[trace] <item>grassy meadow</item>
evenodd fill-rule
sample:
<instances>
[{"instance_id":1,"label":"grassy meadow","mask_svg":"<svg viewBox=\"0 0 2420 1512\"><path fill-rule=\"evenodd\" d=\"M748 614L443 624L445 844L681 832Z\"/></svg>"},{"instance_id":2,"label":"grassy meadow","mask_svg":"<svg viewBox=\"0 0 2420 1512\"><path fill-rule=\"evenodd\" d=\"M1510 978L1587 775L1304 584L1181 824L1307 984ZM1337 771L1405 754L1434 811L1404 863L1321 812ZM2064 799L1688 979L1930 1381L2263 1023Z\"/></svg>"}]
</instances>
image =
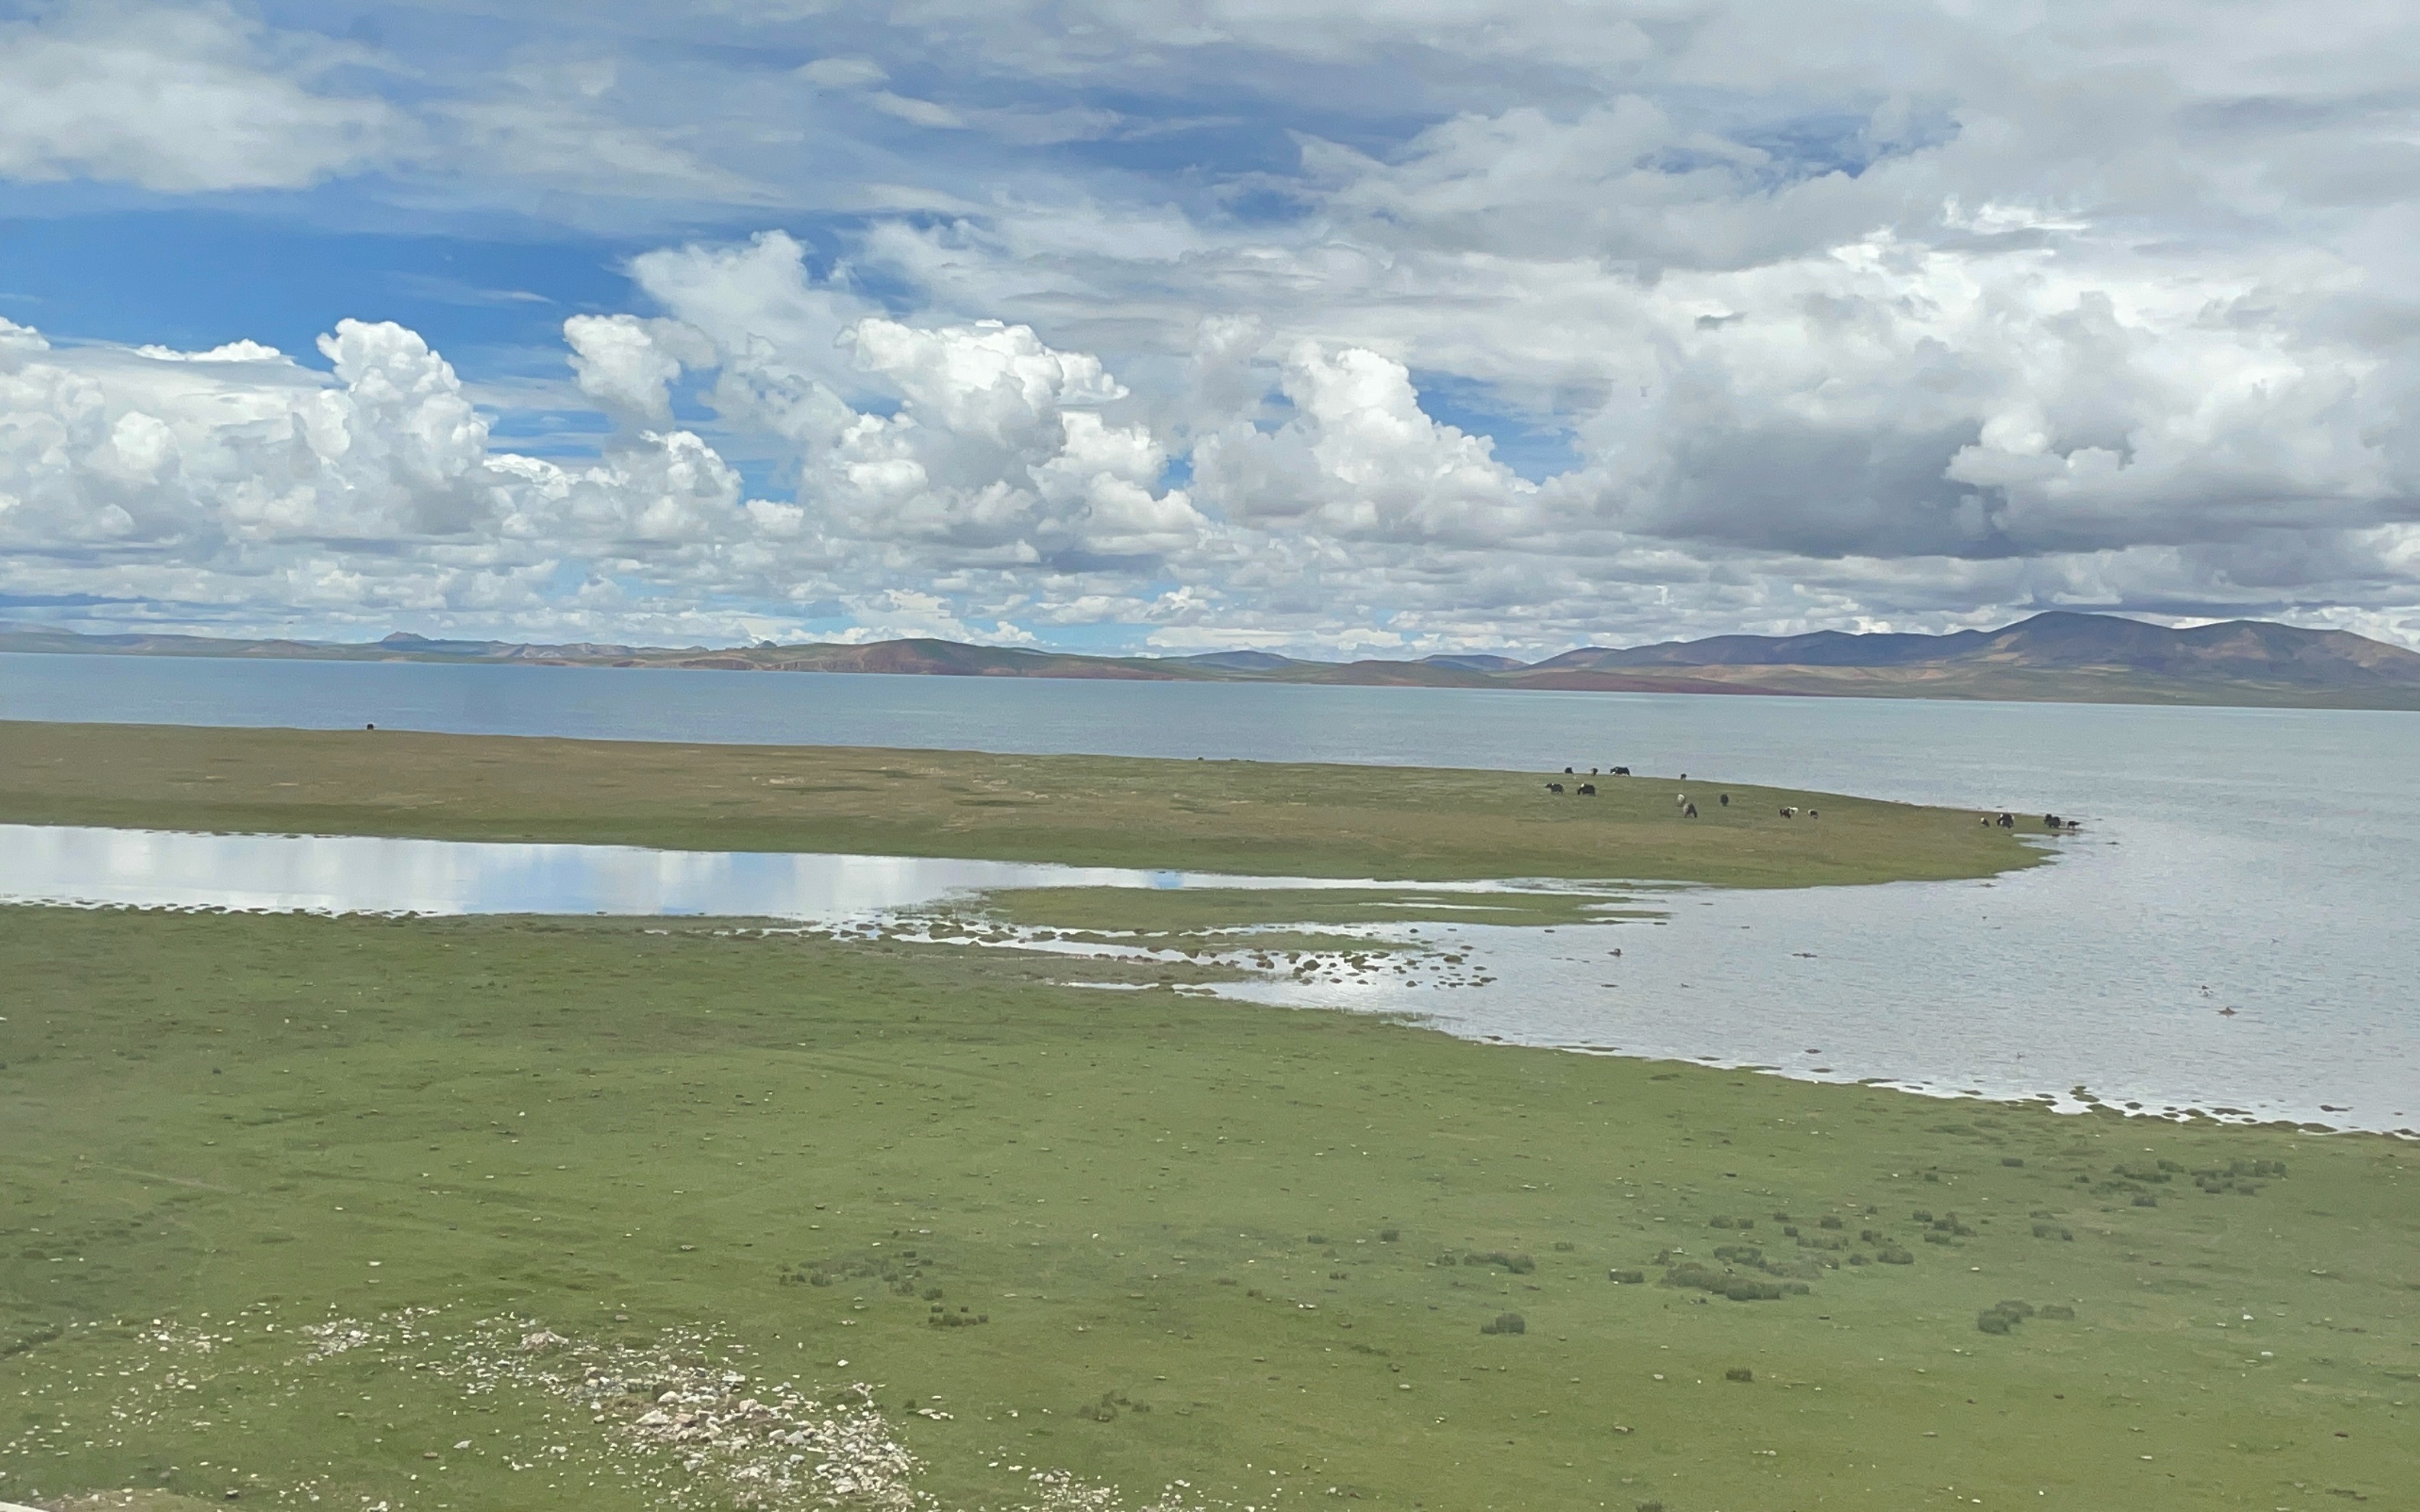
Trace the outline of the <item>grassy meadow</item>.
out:
<instances>
[{"instance_id":1,"label":"grassy meadow","mask_svg":"<svg viewBox=\"0 0 2420 1512\"><path fill-rule=\"evenodd\" d=\"M358 732L305 732L0 721L0 823L99 825L170 829L623 843L681 849L830 851L1402 881L1503 878L1647 878L1745 886L1797 886L1992 875L2040 859L2014 833L1978 825L1975 813L1823 795L1658 778L1598 779L1599 797L1553 796L1544 790L1579 753L1561 753L1541 773L843 748L697 746ZM1684 790L1699 801L1699 818L1684 818L1674 800ZM1820 808L1820 820L1781 818L1782 807Z\"/></svg>"},{"instance_id":2,"label":"grassy meadow","mask_svg":"<svg viewBox=\"0 0 2420 1512\"><path fill-rule=\"evenodd\" d=\"M2385 1138L2149 1122L1467 1042L1366 1017L1241 1007L1182 991L1211 969L644 922L276 918L17 908L0 919L0 1501L86 1506L600 1509L677 1506L1667 1508L1670 1512L1951 1506L2187 1509L2408 1505L2419 1473L2420 1151Z\"/></svg>"}]
</instances>

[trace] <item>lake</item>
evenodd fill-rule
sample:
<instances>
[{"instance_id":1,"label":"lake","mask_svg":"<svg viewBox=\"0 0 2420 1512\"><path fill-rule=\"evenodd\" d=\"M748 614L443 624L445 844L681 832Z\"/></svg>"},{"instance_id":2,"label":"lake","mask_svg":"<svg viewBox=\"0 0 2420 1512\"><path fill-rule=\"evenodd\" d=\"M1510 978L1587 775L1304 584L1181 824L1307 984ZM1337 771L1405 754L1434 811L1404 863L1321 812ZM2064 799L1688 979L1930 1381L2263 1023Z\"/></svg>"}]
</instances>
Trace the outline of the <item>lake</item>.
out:
<instances>
[{"instance_id":1,"label":"lake","mask_svg":"<svg viewBox=\"0 0 2420 1512\"><path fill-rule=\"evenodd\" d=\"M1539 932L1461 929L1497 980L1484 990L1256 985L1247 995L1429 1015L1459 1033L2008 1096L2089 1091L2108 1101L2397 1129L2420 1121L2420 714L1038 680L128 657L0 656L0 716L21 718L341 728L367 723L440 731L695 741L859 745L1557 770L1620 764L1650 773L2082 817L2056 865L1987 883L1682 895L1665 922Z\"/></svg>"}]
</instances>

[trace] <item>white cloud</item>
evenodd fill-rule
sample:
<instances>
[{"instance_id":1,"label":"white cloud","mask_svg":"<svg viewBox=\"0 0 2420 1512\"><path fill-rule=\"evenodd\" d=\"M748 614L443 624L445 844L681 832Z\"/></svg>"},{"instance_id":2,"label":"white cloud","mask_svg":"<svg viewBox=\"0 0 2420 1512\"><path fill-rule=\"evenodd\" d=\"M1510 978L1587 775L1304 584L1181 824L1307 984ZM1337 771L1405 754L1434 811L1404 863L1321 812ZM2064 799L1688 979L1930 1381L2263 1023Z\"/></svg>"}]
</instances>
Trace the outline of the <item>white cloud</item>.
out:
<instances>
[{"instance_id":1,"label":"white cloud","mask_svg":"<svg viewBox=\"0 0 2420 1512\"><path fill-rule=\"evenodd\" d=\"M610 413L659 424L671 418L670 385L679 378L685 363L711 362L711 346L701 333L672 320L644 320L628 314L606 316L576 316L566 320L564 330L576 381L581 391Z\"/></svg>"},{"instance_id":2,"label":"white cloud","mask_svg":"<svg viewBox=\"0 0 2420 1512\"><path fill-rule=\"evenodd\" d=\"M1240 524L1300 531L1339 540L1450 541L1478 546L1507 543L1536 529L1535 489L1493 457L1491 441L1436 423L1422 410L1404 364L1359 347L1329 352L1307 342L1286 358L1281 390L1295 409L1293 418L1270 433L1242 423L1201 440L1193 455L1202 492Z\"/></svg>"},{"instance_id":3,"label":"white cloud","mask_svg":"<svg viewBox=\"0 0 2420 1512\"><path fill-rule=\"evenodd\" d=\"M0 176L99 177L173 193L385 172L364 194L606 226L765 224L814 206L822 242L713 230L632 259L633 313L577 315L563 327L573 378L613 429L591 459L502 454L451 368L390 327L338 332L334 380L250 343L197 354L39 347L0 331L0 537L29 544L44 571L198 573L180 592L232 592L231 563L271 596L409 581L428 601L644 621L670 601L755 614L766 603L969 626L1108 624L1270 644L1437 649L1728 629L1960 623L2052 602L2408 626L2419 624L2420 169L2405 107L2420 18L2352 0L2242 8L2226 25L2157 0L2093 8L1732 1L1638 8L1477 0L921 3L891 13L798 0L725 0L683 17L676 47L656 10L599 0L504 18L460 53L380 58L196 8L147 29L72 7L16 25L0 55ZM194 131L168 133L146 91L192 90ZM1161 130L1170 152L1056 149Z\"/></svg>"},{"instance_id":4,"label":"white cloud","mask_svg":"<svg viewBox=\"0 0 2420 1512\"><path fill-rule=\"evenodd\" d=\"M342 53L318 39L268 30L220 5L176 8L94 0L50 9L36 19L0 24L0 177L39 181L87 177L173 193L302 186L380 161L411 139L407 116L379 98L331 92L317 86Z\"/></svg>"}]
</instances>

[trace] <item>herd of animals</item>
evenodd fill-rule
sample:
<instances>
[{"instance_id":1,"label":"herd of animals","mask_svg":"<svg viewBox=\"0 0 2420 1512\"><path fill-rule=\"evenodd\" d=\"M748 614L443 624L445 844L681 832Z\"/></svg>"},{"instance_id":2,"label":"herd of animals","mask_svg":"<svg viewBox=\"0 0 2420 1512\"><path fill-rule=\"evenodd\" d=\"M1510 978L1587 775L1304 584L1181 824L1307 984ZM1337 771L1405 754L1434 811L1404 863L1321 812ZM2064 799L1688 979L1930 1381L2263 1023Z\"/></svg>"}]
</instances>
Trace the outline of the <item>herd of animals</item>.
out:
<instances>
[{"instance_id":1,"label":"herd of animals","mask_svg":"<svg viewBox=\"0 0 2420 1512\"><path fill-rule=\"evenodd\" d=\"M2041 816L2044 828L2055 833L2079 830L2081 823L2048 811ZM2019 822L2012 812L1980 815L1981 825L2014 829ZM1699 818L1698 807L1684 792L1676 795L1676 805L1684 818ZM1576 796L1592 797L1599 794L1594 780L1576 781L1571 788ZM1550 795L1564 795L1567 791L1567 783L1550 780L1544 785ZM1778 815L1785 819L1796 819L1803 812L1797 806L1780 806ZM1633 774L1628 766L1612 766L1606 775L1626 778ZM1727 792L1717 795L1720 807L1730 807L1730 795ZM1820 819L1820 810L1809 808L1802 810L1808 820ZM1563 775L1576 779L1578 775L1573 766L1565 766ZM1591 767L1588 777L1593 779L1600 775L1598 768ZM1680 779L1687 779L1684 772Z\"/></svg>"}]
</instances>

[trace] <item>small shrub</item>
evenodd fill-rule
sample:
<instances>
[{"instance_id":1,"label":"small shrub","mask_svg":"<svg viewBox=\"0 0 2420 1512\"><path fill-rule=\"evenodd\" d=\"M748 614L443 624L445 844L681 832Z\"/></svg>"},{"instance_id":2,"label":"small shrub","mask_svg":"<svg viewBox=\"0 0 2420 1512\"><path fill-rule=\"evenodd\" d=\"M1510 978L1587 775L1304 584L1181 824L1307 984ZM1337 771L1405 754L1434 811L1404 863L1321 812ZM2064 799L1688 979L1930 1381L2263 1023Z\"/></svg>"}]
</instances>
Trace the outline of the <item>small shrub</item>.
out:
<instances>
[{"instance_id":1,"label":"small shrub","mask_svg":"<svg viewBox=\"0 0 2420 1512\"><path fill-rule=\"evenodd\" d=\"M1913 1265L1914 1257L1912 1253L1897 1246L1893 1246L1879 1250L1875 1257L1880 1263L1891 1265Z\"/></svg>"},{"instance_id":2,"label":"small shrub","mask_svg":"<svg viewBox=\"0 0 2420 1512\"><path fill-rule=\"evenodd\" d=\"M2024 1158L2010 1156L2002 1158L2000 1163L2004 1167L2016 1168L2023 1168L2025 1164Z\"/></svg>"},{"instance_id":3,"label":"small shrub","mask_svg":"<svg viewBox=\"0 0 2420 1512\"><path fill-rule=\"evenodd\" d=\"M1838 1230L1844 1227L1843 1221L1838 1216L1827 1214L1819 1219L1819 1227L1827 1230Z\"/></svg>"},{"instance_id":4,"label":"small shrub","mask_svg":"<svg viewBox=\"0 0 2420 1512\"><path fill-rule=\"evenodd\" d=\"M1773 1283L1750 1281L1743 1278L1730 1280L1722 1289L1722 1294L1733 1302L1779 1301L1785 1294L1782 1286Z\"/></svg>"},{"instance_id":5,"label":"small shrub","mask_svg":"<svg viewBox=\"0 0 2420 1512\"><path fill-rule=\"evenodd\" d=\"M938 1287L928 1287L923 1293L923 1299L929 1302L940 1300L944 1295L943 1289Z\"/></svg>"},{"instance_id":6,"label":"small shrub","mask_svg":"<svg viewBox=\"0 0 2420 1512\"><path fill-rule=\"evenodd\" d=\"M1793 1225L1784 1226L1782 1232L1786 1238L1795 1239L1800 1236L1800 1228Z\"/></svg>"},{"instance_id":7,"label":"small shrub","mask_svg":"<svg viewBox=\"0 0 2420 1512\"><path fill-rule=\"evenodd\" d=\"M1790 1224L1792 1220L1790 1214L1784 1211L1776 1211L1771 1216L1774 1222L1784 1224Z\"/></svg>"},{"instance_id":8,"label":"small shrub","mask_svg":"<svg viewBox=\"0 0 2420 1512\"><path fill-rule=\"evenodd\" d=\"M1708 1227L1718 1229L1730 1229L1736 1227L1735 1221L1728 1215L1713 1217L1709 1222Z\"/></svg>"},{"instance_id":9,"label":"small shrub","mask_svg":"<svg viewBox=\"0 0 2420 1512\"><path fill-rule=\"evenodd\" d=\"M2039 1309L2036 1316L2045 1319L2072 1320L2075 1315L2072 1306L2064 1304L2045 1304Z\"/></svg>"},{"instance_id":10,"label":"small shrub","mask_svg":"<svg viewBox=\"0 0 2420 1512\"><path fill-rule=\"evenodd\" d=\"M1553 1247L1558 1252L1573 1252L1576 1246L1571 1242L1557 1242Z\"/></svg>"},{"instance_id":11,"label":"small shrub","mask_svg":"<svg viewBox=\"0 0 2420 1512\"><path fill-rule=\"evenodd\" d=\"M1664 1504L1659 1501L1646 1501L1637 1503L1636 1512L1665 1512Z\"/></svg>"},{"instance_id":12,"label":"small shrub","mask_svg":"<svg viewBox=\"0 0 2420 1512\"><path fill-rule=\"evenodd\" d=\"M1481 1325L1481 1332L1484 1335L1521 1335L1526 1333L1526 1319L1518 1313L1507 1312L1498 1315L1495 1319Z\"/></svg>"},{"instance_id":13,"label":"small shrub","mask_svg":"<svg viewBox=\"0 0 2420 1512\"><path fill-rule=\"evenodd\" d=\"M1400 1230L1393 1228L1385 1228L1380 1231L1378 1237L1382 1242L1397 1242L1400 1238Z\"/></svg>"},{"instance_id":14,"label":"small shrub","mask_svg":"<svg viewBox=\"0 0 2420 1512\"><path fill-rule=\"evenodd\" d=\"M2159 1200L2152 1195L2147 1193L2136 1196L2133 1200L2133 1206L2140 1208L2156 1208Z\"/></svg>"},{"instance_id":15,"label":"small shrub","mask_svg":"<svg viewBox=\"0 0 2420 1512\"><path fill-rule=\"evenodd\" d=\"M1744 1366L1736 1366L1726 1369L1725 1376L1727 1381L1745 1383L1752 1382L1754 1379L1752 1368Z\"/></svg>"},{"instance_id":16,"label":"small shrub","mask_svg":"<svg viewBox=\"0 0 2420 1512\"><path fill-rule=\"evenodd\" d=\"M1626 1285L1642 1285L1645 1280L1643 1271L1616 1269L1608 1272L1609 1280L1616 1284Z\"/></svg>"},{"instance_id":17,"label":"small shrub","mask_svg":"<svg viewBox=\"0 0 2420 1512\"><path fill-rule=\"evenodd\" d=\"M1328 1274L1328 1279L1341 1281L1347 1278L1347 1272L1341 1270L1332 1270Z\"/></svg>"},{"instance_id":18,"label":"small shrub","mask_svg":"<svg viewBox=\"0 0 2420 1512\"><path fill-rule=\"evenodd\" d=\"M1859 1242L1868 1244L1879 1243L1884 1242L1884 1237L1879 1231L1871 1228L1864 1228L1859 1231Z\"/></svg>"},{"instance_id":19,"label":"small shrub","mask_svg":"<svg viewBox=\"0 0 2420 1512\"><path fill-rule=\"evenodd\" d=\"M1921 1224L1931 1224L1933 1220L1933 1215L1930 1211L1918 1210L1911 1214L1913 1221Z\"/></svg>"},{"instance_id":20,"label":"small shrub","mask_svg":"<svg viewBox=\"0 0 2420 1512\"><path fill-rule=\"evenodd\" d=\"M2014 1325L2033 1316L2036 1310L2032 1305L2021 1300L2005 1300L1978 1315L1978 1329L1987 1334L2005 1335L2010 1332Z\"/></svg>"}]
</instances>

